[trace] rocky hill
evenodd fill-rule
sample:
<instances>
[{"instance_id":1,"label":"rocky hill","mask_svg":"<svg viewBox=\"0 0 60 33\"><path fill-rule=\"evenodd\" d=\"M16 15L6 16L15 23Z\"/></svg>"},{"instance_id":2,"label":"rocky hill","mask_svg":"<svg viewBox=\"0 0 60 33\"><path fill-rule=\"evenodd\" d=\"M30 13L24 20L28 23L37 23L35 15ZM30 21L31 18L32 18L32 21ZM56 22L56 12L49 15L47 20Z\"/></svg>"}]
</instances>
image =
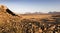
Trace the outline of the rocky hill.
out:
<instances>
[{"instance_id":1,"label":"rocky hill","mask_svg":"<svg viewBox=\"0 0 60 33\"><path fill-rule=\"evenodd\" d=\"M4 5L0 5L0 33L4 33L4 31L7 33L9 33L5 31L7 31L11 28L9 27L13 27L11 25L16 22L20 22L20 19L21 17L15 14L11 11L5 6ZM13 33L13 32L12 31L12 33Z\"/></svg>"}]
</instances>

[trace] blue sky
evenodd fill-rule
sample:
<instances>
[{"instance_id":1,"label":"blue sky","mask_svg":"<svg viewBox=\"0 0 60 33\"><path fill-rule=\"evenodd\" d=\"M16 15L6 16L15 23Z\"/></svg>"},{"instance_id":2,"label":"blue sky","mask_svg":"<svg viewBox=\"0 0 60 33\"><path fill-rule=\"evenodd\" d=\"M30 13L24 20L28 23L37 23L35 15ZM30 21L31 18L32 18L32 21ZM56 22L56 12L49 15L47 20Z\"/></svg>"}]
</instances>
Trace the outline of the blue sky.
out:
<instances>
[{"instance_id":1,"label":"blue sky","mask_svg":"<svg viewBox=\"0 0 60 33\"><path fill-rule=\"evenodd\" d=\"M20 13L33 12L42 12L46 13L50 11L53 11L51 12L55 11L59 12L60 10L60 0L0 0L0 4L2 4L6 6L11 10L16 13Z\"/></svg>"}]
</instances>

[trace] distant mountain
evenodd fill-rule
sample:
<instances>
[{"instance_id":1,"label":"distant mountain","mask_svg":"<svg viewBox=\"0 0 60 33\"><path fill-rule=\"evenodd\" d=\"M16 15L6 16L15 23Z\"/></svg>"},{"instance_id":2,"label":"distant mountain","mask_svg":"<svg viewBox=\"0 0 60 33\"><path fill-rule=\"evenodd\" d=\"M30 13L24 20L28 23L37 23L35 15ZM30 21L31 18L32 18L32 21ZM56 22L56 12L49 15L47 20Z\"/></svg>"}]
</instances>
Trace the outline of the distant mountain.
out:
<instances>
[{"instance_id":1,"label":"distant mountain","mask_svg":"<svg viewBox=\"0 0 60 33\"><path fill-rule=\"evenodd\" d=\"M32 13L28 12L24 14L60 14L60 12L50 12L46 13L40 12L36 12Z\"/></svg>"},{"instance_id":2,"label":"distant mountain","mask_svg":"<svg viewBox=\"0 0 60 33\"><path fill-rule=\"evenodd\" d=\"M28 12L24 14L48 14L46 13L38 12L34 12L32 13Z\"/></svg>"},{"instance_id":3,"label":"distant mountain","mask_svg":"<svg viewBox=\"0 0 60 33\"><path fill-rule=\"evenodd\" d=\"M47 14L60 14L60 12L50 12Z\"/></svg>"}]
</instances>

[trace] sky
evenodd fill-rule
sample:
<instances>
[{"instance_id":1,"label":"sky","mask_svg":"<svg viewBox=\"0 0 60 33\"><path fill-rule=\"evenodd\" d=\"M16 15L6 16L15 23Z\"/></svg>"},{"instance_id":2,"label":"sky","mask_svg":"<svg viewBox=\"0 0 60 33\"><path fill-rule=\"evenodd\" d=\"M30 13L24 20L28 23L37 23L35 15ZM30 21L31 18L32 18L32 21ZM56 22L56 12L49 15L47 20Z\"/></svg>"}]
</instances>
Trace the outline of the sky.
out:
<instances>
[{"instance_id":1,"label":"sky","mask_svg":"<svg viewBox=\"0 0 60 33\"><path fill-rule=\"evenodd\" d=\"M51 11L52 12L56 11L59 12L60 12L60 0L0 0L0 4L2 4L8 7L12 12L17 13L19 14L20 13L32 12L31 13L37 12L41 12L46 13Z\"/></svg>"}]
</instances>

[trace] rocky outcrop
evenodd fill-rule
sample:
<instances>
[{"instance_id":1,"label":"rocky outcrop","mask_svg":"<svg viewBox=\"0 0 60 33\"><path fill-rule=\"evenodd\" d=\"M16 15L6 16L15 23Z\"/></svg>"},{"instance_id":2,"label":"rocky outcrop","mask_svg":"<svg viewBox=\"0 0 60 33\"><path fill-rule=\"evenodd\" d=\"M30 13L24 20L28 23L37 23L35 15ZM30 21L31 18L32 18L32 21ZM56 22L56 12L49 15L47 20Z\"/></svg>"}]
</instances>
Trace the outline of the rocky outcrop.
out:
<instances>
[{"instance_id":1,"label":"rocky outcrop","mask_svg":"<svg viewBox=\"0 0 60 33\"><path fill-rule=\"evenodd\" d=\"M2 12L10 14L13 16L16 16L16 14L15 14L5 6L4 5L0 5L0 12Z\"/></svg>"}]
</instances>

